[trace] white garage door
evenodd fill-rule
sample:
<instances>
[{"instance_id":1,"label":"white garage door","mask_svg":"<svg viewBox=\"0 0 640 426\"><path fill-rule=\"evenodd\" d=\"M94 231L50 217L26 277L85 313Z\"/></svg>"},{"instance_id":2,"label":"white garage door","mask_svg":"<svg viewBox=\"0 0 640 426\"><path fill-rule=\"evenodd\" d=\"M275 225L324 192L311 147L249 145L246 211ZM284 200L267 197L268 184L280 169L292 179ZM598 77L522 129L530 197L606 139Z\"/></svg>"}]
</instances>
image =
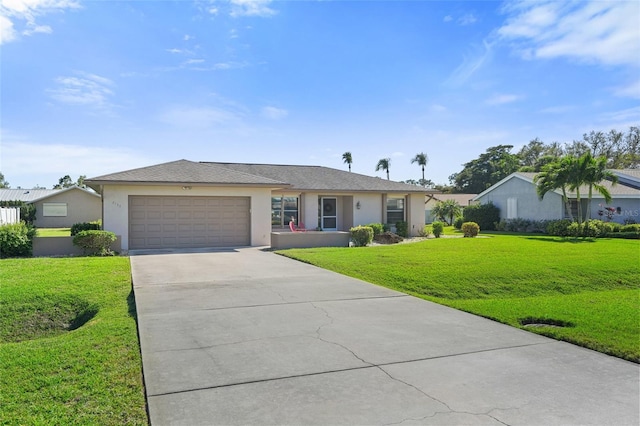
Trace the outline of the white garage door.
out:
<instances>
[{"instance_id":1,"label":"white garage door","mask_svg":"<svg viewBox=\"0 0 640 426\"><path fill-rule=\"evenodd\" d=\"M129 249L178 248L246 246L250 245L250 197L197 197L175 196L129 196Z\"/></svg>"}]
</instances>

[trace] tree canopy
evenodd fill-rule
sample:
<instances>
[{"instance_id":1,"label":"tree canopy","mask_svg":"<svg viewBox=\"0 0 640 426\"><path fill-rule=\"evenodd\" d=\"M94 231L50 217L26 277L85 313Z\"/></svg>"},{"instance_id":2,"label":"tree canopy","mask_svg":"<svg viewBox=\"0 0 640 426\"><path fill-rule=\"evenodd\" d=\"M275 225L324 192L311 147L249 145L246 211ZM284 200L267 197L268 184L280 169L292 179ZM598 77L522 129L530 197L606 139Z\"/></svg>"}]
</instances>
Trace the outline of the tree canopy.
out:
<instances>
[{"instance_id":1,"label":"tree canopy","mask_svg":"<svg viewBox=\"0 0 640 426\"><path fill-rule=\"evenodd\" d=\"M52 189L60 189L69 188L75 186L84 187L84 181L87 177L84 175L80 175L77 181L73 181L69 175L65 175L59 179L58 184L54 185Z\"/></svg>"},{"instance_id":2,"label":"tree canopy","mask_svg":"<svg viewBox=\"0 0 640 426\"><path fill-rule=\"evenodd\" d=\"M3 173L1 171L0 174L0 189L6 189L10 188L10 186L9 182L6 181Z\"/></svg>"}]
</instances>

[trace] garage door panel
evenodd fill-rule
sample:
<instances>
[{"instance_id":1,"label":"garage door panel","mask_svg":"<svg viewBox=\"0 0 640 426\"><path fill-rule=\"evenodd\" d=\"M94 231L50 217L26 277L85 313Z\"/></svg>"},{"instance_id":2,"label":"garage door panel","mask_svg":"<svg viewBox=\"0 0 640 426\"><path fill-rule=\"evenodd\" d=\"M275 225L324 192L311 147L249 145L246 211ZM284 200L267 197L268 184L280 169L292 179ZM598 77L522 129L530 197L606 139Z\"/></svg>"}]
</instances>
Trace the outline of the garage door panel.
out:
<instances>
[{"instance_id":1,"label":"garage door panel","mask_svg":"<svg viewBox=\"0 0 640 426\"><path fill-rule=\"evenodd\" d=\"M250 245L250 197L225 197L149 196L129 196L129 241L130 249L233 246Z\"/></svg>"}]
</instances>

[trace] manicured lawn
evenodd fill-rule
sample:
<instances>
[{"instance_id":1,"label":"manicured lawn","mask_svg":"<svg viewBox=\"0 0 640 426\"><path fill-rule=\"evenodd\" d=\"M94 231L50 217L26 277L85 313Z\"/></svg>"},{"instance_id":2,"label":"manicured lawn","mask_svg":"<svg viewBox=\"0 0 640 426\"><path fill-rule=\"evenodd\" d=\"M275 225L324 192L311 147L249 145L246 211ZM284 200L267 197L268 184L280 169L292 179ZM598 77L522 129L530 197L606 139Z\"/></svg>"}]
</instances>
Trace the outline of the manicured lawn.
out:
<instances>
[{"instance_id":1,"label":"manicured lawn","mask_svg":"<svg viewBox=\"0 0 640 426\"><path fill-rule=\"evenodd\" d=\"M37 237L57 237L66 236L66 237L70 236L70 228L37 228Z\"/></svg>"},{"instance_id":2,"label":"manicured lawn","mask_svg":"<svg viewBox=\"0 0 640 426\"><path fill-rule=\"evenodd\" d=\"M525 328L531 331L574 343L636 362L640 362L640 244L639 240L601 239L593 241L571 240L540 236L493 235L482 238L441 238L410 244L356 248L291 249L278 253L370 282L520 327L525 319L565 323L570 326L561 328L549 327Z\"/></svg>"},{"instance_id":3,"label":"manicured lawn","mask_svg":"<svg viewBox=\"0 0 640 426\"><path fill-rule=\"evenodd\" d=\"M3 424L92 424L100 425L147 424L141 372L141 362L135 322L135 307L131 291L129 259L122 257L100 258L65 258L7 259L0 261L0 312L0 418Z\"/></svg>"}]
</instances>

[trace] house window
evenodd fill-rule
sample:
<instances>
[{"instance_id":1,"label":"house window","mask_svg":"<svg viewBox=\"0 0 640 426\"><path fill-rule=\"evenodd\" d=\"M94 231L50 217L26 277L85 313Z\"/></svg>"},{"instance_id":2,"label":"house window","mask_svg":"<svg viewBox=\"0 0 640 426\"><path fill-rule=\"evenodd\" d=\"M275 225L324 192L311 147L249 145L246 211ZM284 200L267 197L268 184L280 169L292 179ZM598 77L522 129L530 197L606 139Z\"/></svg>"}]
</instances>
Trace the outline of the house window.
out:
<instances>
[{"instance_id":1,"label":"house window","mask_svg":"<svg viewBox=\"0 0 640 426\"><path fill-rule=\"evenodd\" d=\"M298 224L299 213L298 208L298 197L286 197L282 196L280 197L272 197L272 227L288 227L293 217L295 223Z\"/></svg>"},{"instance_id":2,"label":"house window","mask_svg":"<svg viewBox=\"0 0 640 426\"><path fill-rule=\"evenodd\" d=\"M43 203L43 216L48 217L67 217L67 203Z\"/></svg>"},{"instance_id":3,"label":"house window","mask_svg":"<svg viewBox=\"0 0 640 426\"><path fill-rule=\"evenodd\" d=\"M394 224L400 221L405 221L405 202L404 198L399 198L387 197L387 224Z\"/></svg>"}]
</instances>

